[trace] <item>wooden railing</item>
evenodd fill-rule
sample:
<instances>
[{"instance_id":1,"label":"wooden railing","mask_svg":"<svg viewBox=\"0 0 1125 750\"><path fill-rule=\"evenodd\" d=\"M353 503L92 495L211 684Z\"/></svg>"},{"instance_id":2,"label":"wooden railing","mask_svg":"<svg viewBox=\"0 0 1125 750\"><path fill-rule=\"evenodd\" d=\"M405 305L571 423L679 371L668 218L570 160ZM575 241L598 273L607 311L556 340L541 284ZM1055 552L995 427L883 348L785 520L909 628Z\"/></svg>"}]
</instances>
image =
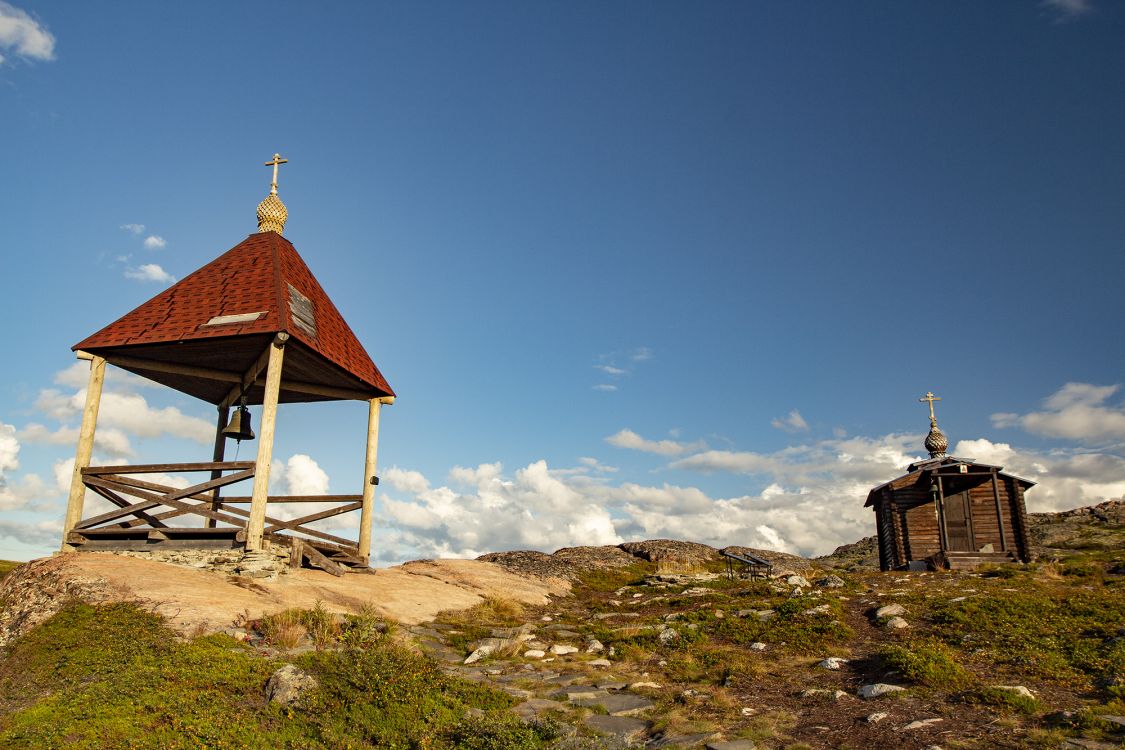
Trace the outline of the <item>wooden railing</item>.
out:
<instances>
[{"instance_id":1,"label":"wooden railing","mask_svg":"<svg viewBox=\"0 0 1125 750\"><path fill-rule=\"evenodd\" d=\"M245 541L250 509L232 506L251 504L250 496L221 497L220 489L255 477L255 462L245 461L84 467L82 475L84 485L114 505L116 509L79 521L68 535L68 544L89 545L91 549L136 548L139 540L146 544L173 541L182 546L213 546L216 540L225 540L236 545ZM336 574L337 562L364 566L356 542L307 526L311 523L361 509L363 495L333 495L311 496L282 495L267 497L267 506L294 503L337 503L334 507L285 521L266 514L263 536L292 547L297 564L304 558ZM138 478L133 475L186 473L210 471L210 480L180 488ZM169 520L190 515L206 519L207 526L190 528L168 525Z\"/></svg>"}]
</instances>

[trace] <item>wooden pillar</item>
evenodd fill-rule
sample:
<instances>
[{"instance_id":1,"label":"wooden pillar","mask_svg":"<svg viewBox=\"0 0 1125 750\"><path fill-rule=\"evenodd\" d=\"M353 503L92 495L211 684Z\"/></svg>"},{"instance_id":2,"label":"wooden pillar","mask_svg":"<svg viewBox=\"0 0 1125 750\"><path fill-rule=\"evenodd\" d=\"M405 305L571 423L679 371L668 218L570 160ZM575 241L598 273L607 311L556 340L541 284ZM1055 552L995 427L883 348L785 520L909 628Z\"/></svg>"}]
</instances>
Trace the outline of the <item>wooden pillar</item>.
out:
<instances>
[{"instance_id":1,"label":"wooden pillar","mask_svg":"<svg viewBox=\"0 0 1125 750\"><path fill-rule=\"evenodd\" d=\"M381 407L384 403L388 405L393 404L394 397L383 397L370 400L362 500L358 546L358 555L369 564L371 549L371 535L373 519L373 510L376 476L378 443Z\"/></svg>"},{"instance_id":2,"label":"wooden pillar","mask_svg":"<svg viewBox=\"0 0 1125 750\"><path fill-rule=\"evenodd\" d=\"M991 471L991 482L993 491L995 507L1000 538L1000 547L1002 552L1007 550L1007 546L1005 538L1005 527L1002 508L999 491L997 471L994 467Z\"/></svg>"},{"instance_id":3,"label":"wooden pillar","mask_svg":"<svg viewBox=\"0 0 1125 750\"><path fill-rule=\"evenodd\" d=\"M257 456L256 460L250 512L247 526L246 551L256 551L262 549L264 524L267 509L270 471L275 431L277 407L279 397L285 342L289 339L286 333L279 333L270 347L267 369Z\"/></svg>"},{"instance_id":4,"label":"wooden pillar","mask_svg":"<svg viewBox=\"0 0 1125 750\"><path fill-rule=\"evenodd\" d=\"M67 543L68 535L82 517L86 487L83 481L82 469L89 466L93 447L97 419L104 380L106 360L98 356L92 356L80 351L79 358L90 359L90 372L85 403L76 454L63 529L62 551L73 551L73 547Z\"/></svg>"},{"instance_id":5,"label":"wooden pillar","mask_svg":"<svg viewBox=\"0 0 1125 750\"><path fill-rule=\"evenodd\" d=\"M223 433L229 418L229 406L219 404L216 434L212 460L216 462L224 462L225 456L226 438ZM222 488L216 487L212 492L211 510L218 512L221 508L220 493ZM208 518L206 522L206 528L216 528L218 519ZM210 475L212 480L220 478L222 474L222 470L213 470Z\"/></svg>"}]
</instances>

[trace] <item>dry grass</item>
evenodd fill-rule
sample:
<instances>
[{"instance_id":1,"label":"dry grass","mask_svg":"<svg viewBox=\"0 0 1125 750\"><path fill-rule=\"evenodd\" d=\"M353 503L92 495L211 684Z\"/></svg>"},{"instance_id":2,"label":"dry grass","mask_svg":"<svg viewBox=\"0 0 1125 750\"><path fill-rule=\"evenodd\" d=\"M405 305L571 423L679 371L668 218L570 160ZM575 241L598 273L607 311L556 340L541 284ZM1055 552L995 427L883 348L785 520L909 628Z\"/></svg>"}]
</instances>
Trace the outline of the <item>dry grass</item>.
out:
<instances>
[{"instance_id":1,"label":"dry grass","mask_svg":"<svg viewBox=\"0 0 1125 750\"><path fill-rule=\"evenodd\" d=\"M258 624L258 628L267 643L280 648L291 649L296 647L307 633L306 628L302 621L302 611L291 609L263 617Z\"/></svg>"},{"instance_id":2,"label":"dry grass","mask_svg":"<svg viewBox=\"0 0 1125 750\"><path fill-rule=\"evenodd\" d=\"M523 604L515 600L491 596L486 598L481 602L466 610L448 610L438 613L436 620L452 624L509 626L521 624L525 608Z\"/></svg>"}]
</instances>

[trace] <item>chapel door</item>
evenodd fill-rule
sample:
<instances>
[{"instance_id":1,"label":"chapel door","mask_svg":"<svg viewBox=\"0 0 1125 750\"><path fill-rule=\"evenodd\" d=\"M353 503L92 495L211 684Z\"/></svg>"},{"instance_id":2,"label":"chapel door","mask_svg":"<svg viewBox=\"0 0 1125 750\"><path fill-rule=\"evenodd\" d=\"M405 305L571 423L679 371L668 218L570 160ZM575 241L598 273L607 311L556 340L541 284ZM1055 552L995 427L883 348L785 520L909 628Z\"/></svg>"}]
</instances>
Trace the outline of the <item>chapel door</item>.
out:
<instances>
[{"instance_id":1,"label":"chapel door","mask_svg":"<svg viewBox=\"0 0 1125 750\"><path fill-rule=\"evenodd\" d=\"M948 551L974 551L975 549L971 525L971 508L968 491L953 495L945 496L943 504L944 508L947 544Z\"/></svg>"}]
</instances>

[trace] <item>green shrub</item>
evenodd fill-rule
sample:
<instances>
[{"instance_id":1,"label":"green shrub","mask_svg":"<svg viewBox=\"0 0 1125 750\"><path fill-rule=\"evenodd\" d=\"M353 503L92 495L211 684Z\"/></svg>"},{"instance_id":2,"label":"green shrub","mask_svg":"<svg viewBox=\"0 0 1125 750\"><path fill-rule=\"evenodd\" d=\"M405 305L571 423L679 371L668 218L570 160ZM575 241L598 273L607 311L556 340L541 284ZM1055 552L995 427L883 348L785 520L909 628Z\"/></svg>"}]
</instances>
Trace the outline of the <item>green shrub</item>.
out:
<instances>
[{"instance_id":1,"label":"green shrub","mask_svg":"<svg viewBox=\"0 0 1125 750\"><path fill-rule=\"evenodd\" d=\"M942 642L932 639L920 639L901 645L891 645L883 648L879 655L888 668L895 669L908 679L934 688L956 690L963 688L970 682L970 674L957 662L955 652Z\"/></svg>"},{"instance_id":2,"label":"green shrub","mask_svg":"<svg viewBox=\"0 0 1125 750\"><path fill-rule=\"evenodd\" d=\"M491 712L478 716L469 716L445 732L443 739L452 747L461 750L537 750L561 735L559 724L551 719L533 719L526 722L511 714Z\"/></svg>"},{"instance_id":3,"label":"green shrub","mask_svg":"<svg viewBox=\"0 0 1125 750\"><path fill-rule=\"evenodd\" d=\"M1005 690L993 687L985 687L972 690L962 695L962 700L969 703L974 703L1029 715L1037 713L1041 708L1039 701L1032 697L1025 696L1009 690Z\"/></svg>"}]
</instances>

